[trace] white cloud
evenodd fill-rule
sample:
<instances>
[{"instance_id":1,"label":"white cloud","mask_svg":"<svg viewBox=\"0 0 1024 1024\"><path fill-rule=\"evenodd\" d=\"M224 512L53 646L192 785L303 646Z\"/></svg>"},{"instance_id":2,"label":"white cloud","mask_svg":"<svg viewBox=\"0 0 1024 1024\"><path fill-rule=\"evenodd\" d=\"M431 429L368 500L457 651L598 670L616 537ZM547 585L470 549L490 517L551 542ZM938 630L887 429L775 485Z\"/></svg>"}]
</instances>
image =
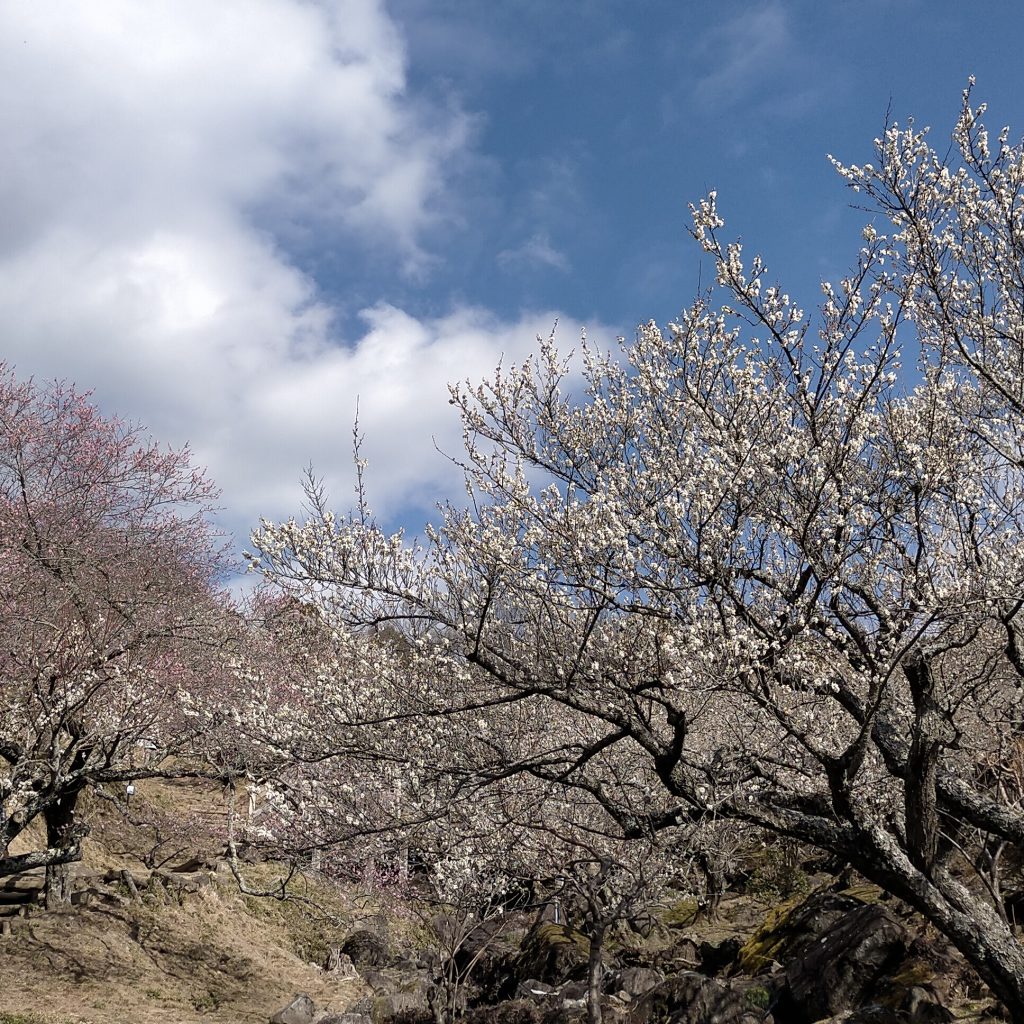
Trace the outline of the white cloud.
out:
<instances>
[{"instance_id":1,"label":"white cloud","mask_svg":"<svg viewBox=\"0 0 1024 1024\"><path fill-rule=\"evenodd\" d=\"M406 93L402 39L375 0L343 0L321 4L289 0L145 0L54 1L43 4L14 3L0 6L0 64L5 94L19 102L4 104L0 124L4 134L3 195L5 211L14 214L3 229L5 243L23 243L54 224L71 222L104 238L126 234L135 237L148 220L194 226L227 207L239 214L253 204L280 206L280 214L335 218L354 230L382 235L415 260L418 235L432 215L431 204L441 189L444 163L465 141L469 120L456 111L418 107Z\"/></svg>"},{"instance_id":2,"label":"white cloud","mask_svg":"<svg viewBox=\"0 0 1024 1024\"><path fill-rule=\"evenodd\" d=\"M461 492L459 471L442 453L459 455L462 443L460 422L448 402L448 382L477 381L492 373L499 360L518 362L534 349L537 335L550 333L556 313L527 315L512 323L502 323L484 310L463 308L439 319L419 320L392 306L379 305L362 312L366 330L353 346L326 350L308 361L294 360L272 380L250 391L240 423L273 465L291 461L291 472L283 483L288 500L268 503L292 511L296 509L297 451L323 473L337 505L347 508L352 496L351 439L357 399L360 429L366 438L362 454L369 459L368 481L371 503L380 511L410 504L427 512L442 495L458 497ZM559 335L574 343L578 325L565 326Z\"/></svg>"},{"instance_id":3,"label":"white cloud","mask_svg":"<svg viewBox=\"0 0 1024 1024\"><path fill-rule=\"evenodd\" d=\"M569 262L566 254L553 246L547 232L537 232L519 246L501 251L496 258L503 267L536 269L551 268L565 271L569 269Z\"/></svg>"},{"instance_id":4,"label":"white cloud","mask_svg":"<svg viewBox=\"0 0 1024 1024\"><path fill-rule=\"evenodd\" d=\"M708 31L697 49L702 63L711 67L697 80L696 97L701 104L712 109L721 109L748 97L768 73L771 78L785 70L784 58L791 45L791 35L786 11L777 0L770 0L759 5L744 8L741 13Z\"/></svg>"},{"instance_id":5,"label":"white cloud","mask_svg":"<svg viewBox=\"0 0 1024 1024\"><path fill-rule=\"evenodd\" d=\"M468 154L467 117L456 108L431 106L408 92L402 37L375 0L217 0L50 0L0 5L0 87L9 101L0 107L0 289L1 357L15 364L20 375L67 378L94 390L104 409L145 423L155 436L178 445L187 441L224 490L225 523L241 535L262 514L277 518L300 510L300 470L312 460L342 505L351 497L350 436L358 395L374 504L392 516L410 502L427 507L458 475L433 447L457 452L461 436L445 387L447 380L485 376L503 352L518 359L552 324L551 312L502 323L483 311L465 308L424 321L386 304L365 310L362 327L343 335L337 309L285 253L275 229L289 224L316 231L327 221L354 246L386 256L395 272L416 271L429 258L422 239L450 203L450 174Z\"/></svg>"}]
</instances>

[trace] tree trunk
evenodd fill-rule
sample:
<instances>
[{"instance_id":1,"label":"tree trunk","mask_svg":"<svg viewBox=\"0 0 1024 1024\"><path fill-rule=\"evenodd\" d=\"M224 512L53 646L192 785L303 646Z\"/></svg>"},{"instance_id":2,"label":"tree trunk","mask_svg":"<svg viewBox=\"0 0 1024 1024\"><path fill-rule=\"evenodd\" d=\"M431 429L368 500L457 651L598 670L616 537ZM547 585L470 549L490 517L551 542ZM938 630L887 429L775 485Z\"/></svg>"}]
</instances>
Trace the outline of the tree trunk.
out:
<instances>
[{"instance_id":1,"label":"tree trunk","mask_svg":"<svg viewBox=\"0 0 1024 1024\"><path fill-rule=\"evenodd\" d=\"M71 904L71 880L70 865L66 862L47 865L45 876L45 906L47 910L52 911Z\"/></svg>"},{"instance_id":2,"label":"tree trunk","mask_svg":"<svg viewBox=\"0 0 1024 1024\"><path fill-rule=\"evenodd\" d=\"M0 797L0 861L7 856L10 839L7 814L2 797Z\"/></svg>"},{"instance_id":3,"label":"tree trunk","mask_svg":"<svg viewBox=\"0 0 1024 1024\"><path fill-rule=\"evenodd\" d=\"M1024 1021L1024 949L1007 922L987 900L978 897L940 867L933 867L932 879L922 873L900 849L894 837L880 828L867 830L868 842L854 854L851 850L851 859L863 875L911 905L952 942L1008 1011L1013 1021Z\"/></svg>"},{"instance_id":4,"label":"tree trunk","mask_svg":"<svg viewBox=\"0 0 1024 1024\"><path fill-rule=\"evenodd\" d=\"M398 881L401 886L407 886L409 879L409 845L407 841L400 843L398 851Z\"/></svg>"},{"instance_id":5,"label":"tree trunk","mask_svg":"<svg viewBox=\"0 0 1024 1024\"><path fill-rule=\"evenodd\" d=\"M603 942L605 931L603 926L598 925L593 928L589 937L590 941L590 948L588 960L588 977L587 1000L588 1024L602 1024L601 988L602 982L602 962Z\"/></svg>"},{"instance_id":6,"label":"tree trunk","mask_svg":"<svg viewBox=\"0 0 1024 1024\"><path fill-rule=\"evenodd\" d=\"M909 855L915 866L930 877L936 859L940 829L937 801L937 779L942 747L940 736L942 729L942 716L935 698L935 680L929 663L922 658L903 666L909 684L915 709L915 720L908 757L905 784L905 828Z\"/></svg>"},{"instance_id":7,"label":"tree trunk","mask_svg":"<svg viewBox=\"0 0 1024 1024\"><path fill-rule=\"evenodd\" d=\"M46 827L48 851L61 852L77 847L77 835L75 810L81 790L73 790L47 805L43 812ZM55 858L46 865L44 892L46 910L56 910L71 903L71 874L70 861L75 858Z\"/></svg>"},{"instance_id":8,"label":"tree trunk","mask_svg":"<svg viewBox=\"0 0 1024 1024\"><path fill-rule=\"evenodd\" d=\"M702 906L708 921L713 922L717 920L722 897L727 885L726 872L716 860L713 854L707 850L702 849L697 852L696 860L704 876L706 889L706 897Z\"/></svg>"}]
</instances>

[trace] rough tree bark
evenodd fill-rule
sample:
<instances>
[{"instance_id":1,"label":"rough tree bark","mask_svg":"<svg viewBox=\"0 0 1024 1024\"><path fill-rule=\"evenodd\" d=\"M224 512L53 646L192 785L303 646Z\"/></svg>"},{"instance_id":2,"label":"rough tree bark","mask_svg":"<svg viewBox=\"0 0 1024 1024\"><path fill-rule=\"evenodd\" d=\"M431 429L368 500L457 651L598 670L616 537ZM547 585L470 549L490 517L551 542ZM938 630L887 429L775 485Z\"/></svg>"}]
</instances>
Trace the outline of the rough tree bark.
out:
<instances>
[{"instance_id":1,"label":"rough tree bark","mask_svg":"<svg viewBox=\"0 0 1024 1024\"><path fill-rule=\"evenodd\" d=\"M43 814L46 827L48 850L60 853L78 851L75 857L59 856L46 865L44 892L46 910L55 910L70 904L72 883L71 872L71 863L80 859L80 831L76 818L76 808L81 791L80 787L69 791L45 807Z\"/></svg>"},{"instance_id":2,"label":"rough tree bark","mask_svg":"<svg viewBox=\"0 0 1024 1024\"><path fill-rule=\"evenodd\" d=\"M601 1001L603 969L602 956L606 928L601 924L595 924L590 931L590 947L588 957L587 1000L588 1024L602 1024L603 1018Z\"/></svg>"}]
</instances>

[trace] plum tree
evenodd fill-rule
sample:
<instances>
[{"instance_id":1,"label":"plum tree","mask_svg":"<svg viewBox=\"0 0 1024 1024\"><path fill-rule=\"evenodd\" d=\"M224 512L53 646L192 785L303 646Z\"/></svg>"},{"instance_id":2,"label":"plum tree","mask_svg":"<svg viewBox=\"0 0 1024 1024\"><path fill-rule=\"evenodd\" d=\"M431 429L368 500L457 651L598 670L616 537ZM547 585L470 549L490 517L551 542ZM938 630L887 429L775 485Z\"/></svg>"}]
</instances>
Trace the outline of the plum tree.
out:
<instances>
[{"instance_id":1,"label":"plum tree","mask_svg":"<svg viewBox=\"0 0 1024 1024\"><path fill-rule=\"evenodd\" d=\"M85 396L65 385L19 382L9 368L0 366L0 697L0 875L45 865L47 904L69 900L69 863L79 858L85 828L78 799L89 786L124 784L141 777L210 772L209 752L216 739L217 709L229 698L231 674L224 655L233 642L232 616L216 588L227 564L208 516L215 493L212 486L192 464L188 450L170 451L144 439L136 427L101 415ZM12 855L8 845L39 817L46 823L45 847Z\"/></svg>"},{"instance_id":2,"label":"plum tree","mask_svg":"<svg viewBox=\"0 0 1024 1024\"><path fill-rule=\"evenodd\" d=\"M769 277L764 261L725 239L715 192L693 207L693 237L714 265L716 284L664 329L650 322L614 353L583 343L580 385L551 338L524 364L450 391L463 420L469 509L446 504L441 525L415 550L360 517L336 518L315 501L308 522L265 523L254 539L263 572L349 627L405 621L411 634L430 632L438 669L462 708L521 704L549 721L579 717L588 728L552 731L550 743L508 750L503 772L486 765L483 778L525 772L588 792L628 835L728 818L833 852L915 908L954 943L1015 1017L1024 1019L1024 952L1007 919L990 851L1002 844L1024 845L1024 810L1008 774L1018 759L1022 732L1024 548L1024 152L1002 132L995 152L967 90L949 155L939 155L919 129L890 124L876 144L879 165L836 166L871 214L850 274L823 286L821 307L809 314ZM626 779L608 773L618 760L641 766Z\"/></svg>"}]
</instances>

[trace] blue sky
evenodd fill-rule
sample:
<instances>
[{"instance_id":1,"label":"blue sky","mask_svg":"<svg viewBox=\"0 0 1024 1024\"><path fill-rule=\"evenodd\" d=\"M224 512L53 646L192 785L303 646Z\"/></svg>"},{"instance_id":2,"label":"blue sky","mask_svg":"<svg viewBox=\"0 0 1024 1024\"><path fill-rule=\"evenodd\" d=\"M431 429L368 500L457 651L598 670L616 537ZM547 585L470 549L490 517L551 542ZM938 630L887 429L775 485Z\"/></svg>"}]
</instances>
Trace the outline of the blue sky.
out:
<instances>
[{"instance_id":1,"label":"blue sky","mask_svg":"<svg viewBox=\"0 0 1024 1024\"><path fill-rule=\"evenodd\" d=\"M557 317L568 348L582 326L602 340L630 334L640 320L667 321L691 300L703 270L687 231L687 204L715 187L728 230L765 255L772 271L806 306L816 302L818 279L842 274L858 244L860 221L825 155L863 163L887 113L933 126L935 144L945 146L968 74L977 76L976 98L989 102L988 124L1024 134L1024 9L1017 4L903 0L734 2L467 0L10 0L0 6L0 127L6 143L0 152L0 353L24 375L68 378L93 391L104 409L143 422L162 440L190 445L223 489L223 525L242 541L257 518L300 512L300 471L311 460L342 508L351 502L350 432L358 397L372 501L386 521L420 527L437 499L459 490L456 471L434 449L458 452L459 430L447 401L446 381L487 375L500 358L521 360Z\"/></svg>"}]
</instances>

